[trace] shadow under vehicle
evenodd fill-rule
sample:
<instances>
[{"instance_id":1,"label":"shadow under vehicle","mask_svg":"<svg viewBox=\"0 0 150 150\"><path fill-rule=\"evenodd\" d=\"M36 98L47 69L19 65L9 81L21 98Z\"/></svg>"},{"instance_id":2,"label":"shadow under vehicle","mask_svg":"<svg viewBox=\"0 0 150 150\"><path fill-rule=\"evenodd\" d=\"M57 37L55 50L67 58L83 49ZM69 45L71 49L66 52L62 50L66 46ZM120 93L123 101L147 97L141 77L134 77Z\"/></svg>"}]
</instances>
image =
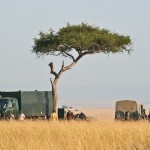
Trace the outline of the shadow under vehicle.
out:
<instances>
[{"instance_id":1,"label":"shadow under vehicle","mask_svg":"<svg viewBox=\"0 0 150 150\"><path fill-rule=\"evenodd\" d=\"M121 100L116 102L115 111L115 119L118 120L133 120L146 119L145 109L143 109L143 105L136 102L137 101L131 100Z\"/></svg>"},{"instance_id":2,"label":"shadow under vehicle","mask_svg":"<svg viewBox=\"0 0 150 150\"><path fill-rule=\"evenodd\" d=\"M25 114L26 118L30 118L34 119L41 118L41 119L48 118L53 111L53 103L52 92L50 91L39 91L35 90L37 91L23 91L5 92L0 92L1 97L0 98L0 118L3 119L7 119L10 113L12 113L15 117L17 119L19 115L19 111L20 113L21 111Z\"/></svg>"}]
</instances>

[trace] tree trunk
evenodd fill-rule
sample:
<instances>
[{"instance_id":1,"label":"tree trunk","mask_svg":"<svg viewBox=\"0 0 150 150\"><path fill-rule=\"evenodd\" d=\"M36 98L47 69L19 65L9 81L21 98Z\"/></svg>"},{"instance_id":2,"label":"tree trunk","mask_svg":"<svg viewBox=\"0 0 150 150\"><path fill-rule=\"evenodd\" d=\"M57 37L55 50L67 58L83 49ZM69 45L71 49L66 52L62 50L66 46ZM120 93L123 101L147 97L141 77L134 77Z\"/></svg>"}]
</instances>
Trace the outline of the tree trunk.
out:
<instances>
[{"instance_id":1,"label":"tree trunk","mask_svg":"<svg viewBox=\"0 0 150 150\"><path fill-rule=\"evenodd\" d=\"M57 86L57 82L51 82L52 88L53 104L53 112L54 110L57 114L58 102L58 97Z\"/></svg>"}]
</instances>

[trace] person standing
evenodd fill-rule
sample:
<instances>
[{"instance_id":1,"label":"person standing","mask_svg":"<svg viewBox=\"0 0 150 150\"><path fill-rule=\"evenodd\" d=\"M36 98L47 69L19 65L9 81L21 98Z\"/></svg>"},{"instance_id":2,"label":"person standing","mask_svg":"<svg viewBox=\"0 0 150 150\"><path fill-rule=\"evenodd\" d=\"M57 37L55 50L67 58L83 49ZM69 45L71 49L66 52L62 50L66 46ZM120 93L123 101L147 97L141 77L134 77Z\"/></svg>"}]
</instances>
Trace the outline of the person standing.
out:
<instances>
[{"instance_id":1,"label":"person standing","mask_svg":"<svg viewBox=\"0 0 150 150\"><path fill-rule=\"evenodd\" d=\"M19 120L25 120L25 114L22 112L20 112L19 116Z\"/></svg>"},{"instance_id":2,"label":"person standing","mask_svg":"<svg viewBox=\"0 0 150 150\"><path fill-rule=\"evenodd\" d=\"M58 120L58 117L55 111L54 110L50 117L50 120L54 121Z\"/></svg>"},{"instance_id":3,"label":"person standing","mask_svg":"<svg viewBox=\"0 0 150 150\"><path fill-rule=\"evenodd\" d=\"M15 118L12 112L9 112L8 116L8 120L10 120L10 121L15 119Z\"/></svg>"},{"instance_id":4,"label":"person standing","mask_svg":"<svg viewBox=\"0 0 150 150\"><path fill-rule=\"evenodd\" d=\"M67 120L72 120L74 117L73 111L72 113L70 109L69 109L66 115Z\"/></svg>"}]
</instances>

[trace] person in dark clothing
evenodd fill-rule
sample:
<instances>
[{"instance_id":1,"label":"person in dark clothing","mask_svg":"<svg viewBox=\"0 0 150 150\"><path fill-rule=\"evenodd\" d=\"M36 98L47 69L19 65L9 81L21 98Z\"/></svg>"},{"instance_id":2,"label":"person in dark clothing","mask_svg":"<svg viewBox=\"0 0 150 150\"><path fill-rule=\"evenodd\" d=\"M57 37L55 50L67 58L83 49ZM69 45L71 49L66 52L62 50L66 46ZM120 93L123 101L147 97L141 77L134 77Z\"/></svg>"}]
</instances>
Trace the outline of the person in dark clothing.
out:
<instances>
[{"instance_id":1,"label":"person in dark clothing","mask_svg":"<svg viewBox=\"0 0 150 150\"><path fill-rule=\"evenodd\" d=\"M149 113L147 117L148 121L150 121L150 110Z\"/></svg>"},{"instance_id":2,"label":"person in dark clothing","mask_svg":"<svg viewBox=\"0 0 150 150\"><path fill-rule=\"evenodd\" d=\"M86 116L82 111L79 115L79 119L84 120L86 120Z\"/></svg>"},{"instance_id":3,"label":"person in dark clothing","mask_svg":"<svg viewBox=\"0 0 150 150\"><path fill-rule=\"evenodd\" d=\"M129 111L125 112L125 120L129 120L128 115L129 117L129 112L127 112Z\"/></svg>"},{"instance_id":4,"label":"person in dark clothing","mask_svg":"<svg viewBox=\"0 0 150 150\"><path fill-rule=\"evenodd\" d=\"M143 120L147 120L147 116L145 110L146 109L143 109L142 118Z\"/></svg>"},{"instance_id":5,"label":"person in dark clothing","mask_svg":"<svg viewBox=\"0 0 150 150\"><path fill-rule=\"evenodd\" d=\"M72 120L74 116L73 111L72 113L70 109L69 109L66 115L67 120Z\"/></svg>"}]
</instances>

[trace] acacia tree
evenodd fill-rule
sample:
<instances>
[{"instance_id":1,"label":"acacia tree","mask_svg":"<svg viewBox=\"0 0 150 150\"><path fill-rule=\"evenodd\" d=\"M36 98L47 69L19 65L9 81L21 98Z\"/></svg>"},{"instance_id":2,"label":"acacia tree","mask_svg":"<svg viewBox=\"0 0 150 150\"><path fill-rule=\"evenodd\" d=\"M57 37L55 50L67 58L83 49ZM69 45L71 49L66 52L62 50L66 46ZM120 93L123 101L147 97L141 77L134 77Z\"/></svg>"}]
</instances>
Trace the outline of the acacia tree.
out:
<instances>
[{"instance_id":1,"label":"acacia tree","mask_svg":"<svg viewBox=\"0 0 150 150\"><path fill-rule=\"evenodd\" d=\"M53 76L54 74L54 79L50 78L51 83L52 87L53 100L54 104L54 111L57 111L58 98L57 89L58 81L63 72L64 72L70 69L75 65L76 65L79 60L85 56L100 53L117 53L128 52L128 54L131 50L131 41L130 36L119 35L118 33L113 33L106 29L101 29L98 27L82 23L83 24L76 25L72 25L68 24L64 27L60 28L58 32L54 32L54 30L50 28L49 32L45 33L44 32L40 32L37 38L34 38L34 45L32 51L32 52L37 54L38 56L45 55L63 56L71 59L71 63L65 66L63 61L60 69L57 73L54 68L53 62L49 63L50 68L50 72Z\"/></svg>"}]
</instances>

